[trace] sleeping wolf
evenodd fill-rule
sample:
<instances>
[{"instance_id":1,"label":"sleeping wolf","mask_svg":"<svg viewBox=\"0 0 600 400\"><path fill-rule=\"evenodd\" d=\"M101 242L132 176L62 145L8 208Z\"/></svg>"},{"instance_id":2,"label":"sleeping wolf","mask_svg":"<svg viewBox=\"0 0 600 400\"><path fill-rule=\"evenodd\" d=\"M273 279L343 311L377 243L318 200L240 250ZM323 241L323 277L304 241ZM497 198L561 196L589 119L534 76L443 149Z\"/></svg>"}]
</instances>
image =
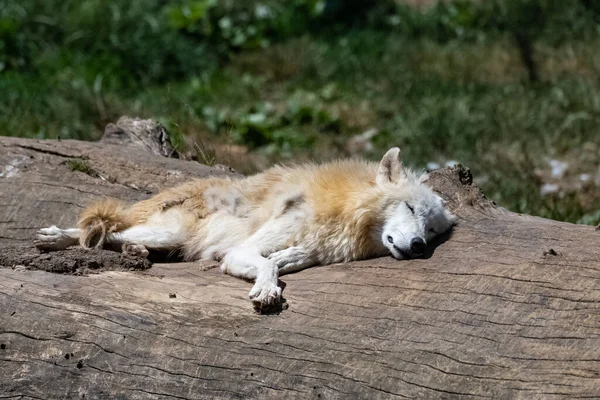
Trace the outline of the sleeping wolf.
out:
<instances>
[{"instance_id":1,"label":"sleeping wolf","mask_svg":"<svg viewBox=\"0 0 600 400\"><path fill-rule=\"evenodd\" d=\"M445 208L442 199L423 183L425 177L403 167L399 148L391 148L378 163L354 160L338 161L320 165L312 164L286 167L277 166L245 179L215 178L198 179L164 191L150 198L127 207L118 201L108 199L102 200L83 211L77 228L61 229L54 226L38 231L36 247L47 251L64 249L78 243L85 248L119 246L123 252L146 256L149 250L180 251L186 261L218 260L224 273L256 282L248 295L259 308L271 306L280 302L281 290L277 284L278 276L313 266L390 255L397 259L407 259L424 255L428 241L452 228L454 218Z\"/></svg>"}]
</instances>

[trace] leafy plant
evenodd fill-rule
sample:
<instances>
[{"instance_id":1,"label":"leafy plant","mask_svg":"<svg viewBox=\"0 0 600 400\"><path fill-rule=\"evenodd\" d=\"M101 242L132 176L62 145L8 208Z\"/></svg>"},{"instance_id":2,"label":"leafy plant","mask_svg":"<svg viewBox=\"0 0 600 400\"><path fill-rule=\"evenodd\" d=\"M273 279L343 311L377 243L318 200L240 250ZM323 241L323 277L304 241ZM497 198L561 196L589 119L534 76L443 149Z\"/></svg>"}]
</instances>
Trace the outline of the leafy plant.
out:
<instances>
[{"instance_id":1,"label":"leafy plant","mask_svg":"<svg viewBox=\"0 0 600 400\"><path fill-rule=\"evenodd\" d=\"M66 163L71 171L78 171L93 177L97 177L98 173L88 164L86 160L79 158L72 158L74 159L69 159Z\"/></svg>"}]
</instances>

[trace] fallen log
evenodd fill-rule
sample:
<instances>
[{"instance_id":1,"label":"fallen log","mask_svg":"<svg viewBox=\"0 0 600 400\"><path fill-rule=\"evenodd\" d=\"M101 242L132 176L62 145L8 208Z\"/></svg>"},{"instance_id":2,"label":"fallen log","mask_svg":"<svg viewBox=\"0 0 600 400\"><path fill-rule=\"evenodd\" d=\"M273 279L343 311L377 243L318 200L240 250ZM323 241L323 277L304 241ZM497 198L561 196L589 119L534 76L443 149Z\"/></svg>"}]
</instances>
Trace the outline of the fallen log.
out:
<instances>
[{"instance_id":1,"label":"fallen log","mask_svg":"<svg viewBox=\"0 0 600 400\"><path fill-rule=\"evenodd\" d=\"M215 264L157 263L150 267L149 262L108 251L87 252L76 249L42 255L31 246L35 230L49 225L72 226L81 207L103 195L134 201L146 198L158 190L194 177L232 173L178 158L159 126L126 119L108 129L106 139L97 143L0 137L0 398L175 399L220 398L469 398L596 398L600 394L600 233L593 228L511 213L485 198L472 180L469 170L459 166L433 172L428 182L445 198L460 223L426 258L400 262L387 258L313 268L282 277L288 308L275 315L257 315L246 297L251 284L220 273Z\"/></svg>"}]
</instances>

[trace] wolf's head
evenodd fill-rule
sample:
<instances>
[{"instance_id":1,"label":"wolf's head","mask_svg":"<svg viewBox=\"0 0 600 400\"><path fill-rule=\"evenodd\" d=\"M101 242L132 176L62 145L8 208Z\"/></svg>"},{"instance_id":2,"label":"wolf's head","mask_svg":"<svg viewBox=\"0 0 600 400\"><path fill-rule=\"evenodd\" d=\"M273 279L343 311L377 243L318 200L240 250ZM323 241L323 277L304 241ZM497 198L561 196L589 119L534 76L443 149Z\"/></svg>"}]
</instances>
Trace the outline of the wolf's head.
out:
<instances>
[{"instance_id":1,"label":"wolf's head","mask_svg":"<svg viewBox=\"0 0 600 400\"><path fill-rule=\"evenodd\" d=\"M455 222L455 217L445 208L443 199L437 195L427 186L423 182L426 175L417 175L412 171L403 167L400 157L400 149L396 147L389 150L383 157L379 165L376 178L376 185L383 193L384 202L383 206L384 218L380 233L382 242L389 250L394 258L399 259L415 258L423 255L427 248L427 244L435 237L449 230Z\"/></svg>"}]
</instances>

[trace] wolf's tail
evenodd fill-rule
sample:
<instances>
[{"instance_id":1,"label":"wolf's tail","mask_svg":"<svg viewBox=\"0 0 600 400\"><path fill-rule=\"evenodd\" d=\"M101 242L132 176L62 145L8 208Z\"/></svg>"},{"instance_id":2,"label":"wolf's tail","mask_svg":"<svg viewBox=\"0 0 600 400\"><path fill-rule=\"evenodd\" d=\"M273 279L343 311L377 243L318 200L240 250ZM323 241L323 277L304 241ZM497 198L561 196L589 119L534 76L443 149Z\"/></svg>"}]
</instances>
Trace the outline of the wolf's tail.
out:
<instances>
[{"instance_id":1,"label":"wolf's tail","mask_svg":"<svg viewBox=\"0 0 600 400\"><path fill-rule=\"evenodd\" d=\"M131 226L124 205L119 201L112 199L104 199L90 206L83 211L78 222L78 226L82 231L80 238L80 245L86 249L97 248L101 248L105 243L109 234L115 232L121 231Z\"/></svg>"}]
</instances>

